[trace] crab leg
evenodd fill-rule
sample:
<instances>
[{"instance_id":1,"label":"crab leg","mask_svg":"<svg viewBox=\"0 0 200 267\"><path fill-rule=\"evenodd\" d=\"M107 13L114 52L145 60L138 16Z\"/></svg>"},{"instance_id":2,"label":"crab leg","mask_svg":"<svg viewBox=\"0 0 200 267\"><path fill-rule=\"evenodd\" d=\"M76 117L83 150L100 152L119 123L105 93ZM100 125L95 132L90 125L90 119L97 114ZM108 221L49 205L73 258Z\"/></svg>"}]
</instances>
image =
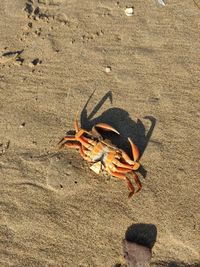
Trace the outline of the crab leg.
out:
<instances>
[{"instance_id":1,"label":"crab leg","mask_svg":"<svg viewBox=\"0 0 200 267\"><path fill-rule=\"evenodd\" d=\"M133 172L130 173L132 174L136 184L137 184L138 188L139 189L135 192L139 192L141 190L142 186L142 185L140 181L137 174Z\"/></svg>"},{"instance_id":2,"label":"crab leg","mask_svg":"<svg viewBox=\"0 0 200 267\"><path fill-rule=\"evenodd\" d=\"M103 138L100 133L99 133L95 127L97 126L93 126L92 128L92 132L91 130L93 137L95 137L99 139L99 140L103 140Z\"/></svg>"},{"instance_id":3,"label":"crab leg","mask_svg":"<svg viewBox=\"0 0 200 267\"><path fill-rule=\"evenodd\" d=\"M73 136L65 136L57 143L59 144L65 140L66 141L77 141L75 137Z\"/></svg>"},{"instance_id":4,"label":"crab leg","mask_svg":"<svg viewBox=\"0 0 200 267\"><path fill-rule=\"evenodd\" d=\"M79 149L80 154L85 160L90 161L91 161L89 157L86 155L85 154L83 148L81 144L77 142L78 143L74 142L69 142L67 141L61 145L59 149L62 149L63 147L67 147Z\"/></svg>"},{"instance_id":5,"label":"crab leg","mask_svg":"<svg viewBox=\"0 0 200 267\"><path fill-rule=\"evenodd\" d=\"M106 170L113 176L123 180L126 181L127 181L127 183L128 187L131 192L130 192L128 197L130 198L134 194L135 190L130 180L124 175L120 173L111 171L108 167Z\"/></svg>"},{"instance_id":6,"label":"crab leg","mask_svg":"<svg viewBox=\"0 0 200 267\"><path fill-rule=\"evenodd\" d=\"M89 156L89 151L86 147L82 146L82 150L86 157L87 157L87 161L92 162L93 162L91 158Z\"/></svg>"},{"instance_id":7,"label":"crab leg","mask_svg":"<svg viewBox=\"0 0 200 267\"><path fill-rule=\"evenodd\" d=\"M120 159L121 155L118 158L115 154L115 152L113 155L113 152L111 152L106 156L106 160L107 164L111 163L113 166L113 164L117 166L118 167L120 167L125 168L129 170L133 170L133 162L132 165L130 164L120 162L118 159Z\"/></svg>"},{"instance_id":8,"label":"crab leg","mask_svg":"<svg viewBox=\"0 0 200 267\"><path fill-rule=\"evenodd\" d=\"M87 133L87 131L81 129L76 135L75 138L77 140L85 147L88 149L92 146L91 145L88 141L88 139L82 136L84 133Z\"/></svg>"},{"instance_id":9,"label":"crab leg","mask_svg":"<svg viewBox=\"0 0 200 267\"><path fill-rule=\"evenodd\" d=\"M131 146L132 150L133 157L134 161L137 161L139 157L139 151L137 147L132 141L129 137L128 140Z\"/></svg>"},{"instance_id":10,"label":"crab leg","mask_svg":"<svg viewBox=\"0 0 200 267\"><path fill-rule=\"evenodd\" d=\"M58 144L62 143L64 140L67 141L75 141L80 142L83 146L87 148L91 147L91 144L86 140L88 139L83 137L83 136L81 137L82 134L84 134L85 131L84 130L80 130L78 134L74 137L75 136L66 136L61 139Z\"/></svg>"},{"instance_id":11,"label":"crab leg","mask_svg":"<svg viewBox=\"0 0 200 267\"><path fill-rule=\"evenodd\" d=\"M64 142L64 143L60 145L59 149L61 149L66 146L67 147L69 147L79 149L80 147L80 143L79 143L76 141L72 142L74 141L69 142L71 141L67 142L69 141Z\"/></svg>"},{"instance_id":12,"label":"crab leg","mask_svg":"<svg viewBox=\"0 0 200 267\"><path fill-rule=\"evenodd\" d=\"M127 170L133 170L133 166L129 164L123 163L116 159L115 159L111 161L113 162L112 163L116 165L117 167L121 167L126 169Z\"/></svg>"},{"instance_id":13,"label":"crab leg","mask_svg":"<svg viewBox=\"0 0 200 267\"><path fill-rule=\"evenodd\" d=\"M91 162L90 156L89 158L84 152L83 147L83 146L80 145L79 151L81 156L86 160L86 161Z\"/></svg>"},{"instance_id":14,"label":"crab leg","mask_svg":"<svg viewBox=\"0 0 200 267\"><path fill-rule=\"evenodd\" d=\"M128 185L129 188L131 192L129 193L128 198L130 199L133 195L135 192L135 190L130 180L126 177L126 178Z\"/></svg>"},{"instance_id":15,"label":"crab leg","mask_svg":"<svg viewBox=\"0 0 200 267\"><path fill-rule=\"evenodd\" d=\"M136 162L131 159L130 158L127 154L127 152L126 154L123 150L122 153L122 157L130 166L131 164L132 170L136 170L140 167L140 163Z\"/></svg>"},{"instance_id":16,"label":"crab leg","mask_svg":"<svg viewBox=\"0 0 200 267\"><path fill-rule=\"evenodd\" d=\"M133 171L131 170L126 168L118 167L115 166L114 168L115 172L120 173L127 173Z\"/></svg>"}]
</instances>

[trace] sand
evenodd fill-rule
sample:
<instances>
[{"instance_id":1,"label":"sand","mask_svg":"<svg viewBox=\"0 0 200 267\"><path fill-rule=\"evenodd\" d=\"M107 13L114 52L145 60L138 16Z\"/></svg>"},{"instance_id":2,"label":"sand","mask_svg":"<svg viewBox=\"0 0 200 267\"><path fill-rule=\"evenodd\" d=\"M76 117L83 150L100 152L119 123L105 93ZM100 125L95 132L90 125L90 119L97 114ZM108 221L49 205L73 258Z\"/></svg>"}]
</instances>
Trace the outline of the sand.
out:
<instances>
[{"instance_id":1,"label":"sand","mask_svg":"<svg viewBox=\"0 0 200 267\"><path fill-rule=\"evenodd\" d=\"M126 263L123 257L122 244L127 228L133 224L152 224L157 231L156 240L152 250L151 267L163 266L174 267L200 266L200 212L200 181L199 177L200 149L199 131L200 125L200 64L200 10L192 0L170 1L163 7L153 0L140 1L88 0L32 0L2 0L0 4L0 181L0 239L0 266L29 267L64 266L81 267L122 266ZM83 128L89 129L99 121L109 123L119 131L124 138L117 144L125 150L128 149L127 137L131 137L139 148L141 156L140 160L142 167L138 172L143 188L128 201L128 189L122 181L92 172L76 150L57 150L57 143L68 131L74 129L73 120L79 110L79 122ZM124 11L125 7L134 7L133 16L127 17Z\"/></svg>"}]
</instances>

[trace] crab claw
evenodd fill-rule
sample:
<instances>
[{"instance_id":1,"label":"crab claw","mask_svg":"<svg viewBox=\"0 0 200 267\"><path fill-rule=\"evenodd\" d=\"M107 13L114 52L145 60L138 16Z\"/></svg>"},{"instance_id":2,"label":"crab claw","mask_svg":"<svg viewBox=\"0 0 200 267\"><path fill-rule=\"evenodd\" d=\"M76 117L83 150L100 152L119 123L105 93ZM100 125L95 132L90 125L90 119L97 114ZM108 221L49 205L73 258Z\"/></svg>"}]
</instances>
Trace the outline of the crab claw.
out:
<instances>
[{"instance_id":1,"label":"crab claw","mask_svg":"<svg viewBox=\"0 0 200 267\"><path fill-rule=\"evenodd\" d=\"M134 161L137 161L139 158L139 151L137 147L132 141L129 137L128 140L131 146L133 157Z\"/></svg>"},{"instance_id":2,"label":"crab claw","mask_svg":"<svg viewBox=\"0 0 200 267\"><path fill-rule=\"evenodd\" d=\"M94 126L96 128L97 127L102 129L106 131L112 131L118 134L119 135L120 134L116 129L109 125L105 123L99 123Z\"/></svg>"}]
</instances>

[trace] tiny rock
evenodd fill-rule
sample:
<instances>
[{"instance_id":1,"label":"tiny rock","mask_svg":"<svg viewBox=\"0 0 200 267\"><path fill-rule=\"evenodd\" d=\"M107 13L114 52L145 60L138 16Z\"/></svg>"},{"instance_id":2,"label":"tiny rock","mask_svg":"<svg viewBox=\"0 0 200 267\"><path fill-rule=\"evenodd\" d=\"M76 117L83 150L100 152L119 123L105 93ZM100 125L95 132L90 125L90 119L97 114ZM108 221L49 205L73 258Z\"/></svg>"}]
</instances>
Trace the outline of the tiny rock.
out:
<instances>
[{"instance_id":1,"label":"tiny rock","mask_svg":"<svg viewBox=\"0 0 200 267\"><path fill-rule=\"evenodd\" d=\"M108 65L105 69L105 72L108 73L111 71L111 67L109 66Z\"/></svg>"},{"instance_id":2,"label":"tiny rock","mask_svg":"<svg viewBox=\"0 0 200 267\"><path fill-rule=\"evenodd\" d=\"M35 60L31 60L33 61L28 64L30 65L28 66L33 67L42 63L42 60L41 60L37 58L33 59Z\"/></svg>"},{"instance_id":3,"label":"tiny rock","mask_svg":"<svg viewBox=\"0 0 200 267\"><path fill-rule=\"evenodd\" d=\"M127 7L125 10L125 14L128 16L132 16L134 12L134 8L132 7Z\"/></svg>"},{"instance_id":4,"label":"tiny rock","mask_svg":"<svg viewBox=\"0 0 200 267\"><path fill-rule=\"evenodd\" d=\"M25 127L25 122L24 122L18 127L21 128Z\"/></svg>"}]
</instances>

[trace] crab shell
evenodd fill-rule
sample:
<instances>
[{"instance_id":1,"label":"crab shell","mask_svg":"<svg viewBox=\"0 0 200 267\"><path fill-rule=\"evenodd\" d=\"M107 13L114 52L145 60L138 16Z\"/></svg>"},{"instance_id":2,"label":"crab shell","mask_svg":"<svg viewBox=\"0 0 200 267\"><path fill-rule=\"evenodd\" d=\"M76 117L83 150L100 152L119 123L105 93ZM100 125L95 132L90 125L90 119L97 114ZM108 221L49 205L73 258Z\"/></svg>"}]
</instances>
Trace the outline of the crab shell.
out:
<instances>
[{"instance_id":1,"label":"crab shell","mask_svg":"<svg viewBox=\"0 0 200 267\"><path fill-rule=\"evenodd\" d=\"M142 187L141 183L135 171L140 167L140 163L138 162L139 156L139 151L137 147L130 138L128 138L132 151L133 160L126 152L112 144L112 142L106 139L104 139L98 131L97 128L99 128L105 131L110 131L114 132L119 135L119 132L111 126L105 123L99 123L92 127L92 130L88 132L87 130L79 128L77 119L76 118L74 123L75 129L75 135L69 136L65 136L60 140L59 144L61 144L60 148L69 147L79 149L80 155L87 161L91 163L90 169L98 174L102 171L104 171L110 175L120 179L121 180L126 182L128 187L130 191L129 198L135 193L135 189L131 181L127 176L129 174L132 176L138 188L136 192L140 191Z\"/></svg>"},{"instance_id":2,"label":"crab shell","mask_svg":"<svg viewBox=\"0 0 200 267\"><path fill-rule=\"evenodd\" d=\"M97 174L101 174L100 173L102 170L102 165L101 161L99 161L90 166L90 169Z\"/></svg>"}]
</instances>

